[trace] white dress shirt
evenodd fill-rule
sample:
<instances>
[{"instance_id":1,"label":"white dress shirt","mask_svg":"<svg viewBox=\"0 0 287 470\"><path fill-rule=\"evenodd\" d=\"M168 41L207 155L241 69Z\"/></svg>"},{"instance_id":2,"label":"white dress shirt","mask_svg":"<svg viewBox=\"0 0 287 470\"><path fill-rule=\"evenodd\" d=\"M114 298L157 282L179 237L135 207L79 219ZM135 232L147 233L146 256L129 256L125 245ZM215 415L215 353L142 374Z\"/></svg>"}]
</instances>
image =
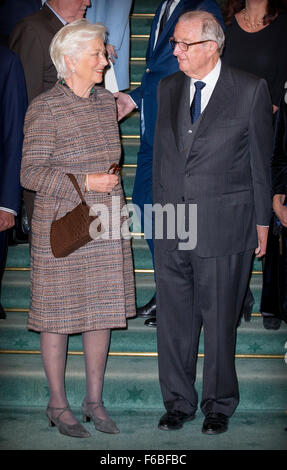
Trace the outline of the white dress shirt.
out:
<instances>
[{"instance_id":1,"label":"white dress shirt","mask_svg":"<svg viewBox=\"0 0 287 470\"><path fill-rule=\"evenodd\" d=\"M201 113L203 112L207 105L209 101L214 89L219 77L221 69L221 59L218 60L214 68L206 76L199 80L191 78L190 87L190 106L194 97L195 89L194 83L198 81L204 82L206 85L201 91Z\"/></svg>"}]
</instances>

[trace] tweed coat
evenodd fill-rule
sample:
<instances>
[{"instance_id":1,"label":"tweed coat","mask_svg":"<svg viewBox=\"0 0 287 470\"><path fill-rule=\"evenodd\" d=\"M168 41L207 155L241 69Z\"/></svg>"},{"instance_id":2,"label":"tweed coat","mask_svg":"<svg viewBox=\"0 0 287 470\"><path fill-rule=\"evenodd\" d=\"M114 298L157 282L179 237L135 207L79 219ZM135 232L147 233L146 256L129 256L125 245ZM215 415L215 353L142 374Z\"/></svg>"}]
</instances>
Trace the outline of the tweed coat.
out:
<instances>
[{"instance_id":1,"label":"tweed coat","mask_svg":"<svg viewBox=\"0 0 287 470\"><path fill-rule=\"evenodd\" d=\"M103 204L102 214L107 206L110 216L112 205L118 208L113 214L113 223L105 222L106 238L93 240L65 258L54 258L50 245L50 227L58 208L57 219L81 202L77 193L66 174L73 173L84 193L85 174L106 172L112 162L119 162L121 151L115 104L112 94L103 88L97 86L93 95L88 98L79 98L67 87L57 83L53 88L37 97L28 108L24 128L24 139L21 175L21 183L25 188L36 191L34 211L32 222L31 269L31 302L27 327L34 330L69 334L100 329L126 327L126 317L135 316L135 297L134 280L130 241L116 235L119 230L122 218L116 217L125 203L120 182L110 194L91 191L85 196L88 205Z\"/></svg>"}]
</instances>

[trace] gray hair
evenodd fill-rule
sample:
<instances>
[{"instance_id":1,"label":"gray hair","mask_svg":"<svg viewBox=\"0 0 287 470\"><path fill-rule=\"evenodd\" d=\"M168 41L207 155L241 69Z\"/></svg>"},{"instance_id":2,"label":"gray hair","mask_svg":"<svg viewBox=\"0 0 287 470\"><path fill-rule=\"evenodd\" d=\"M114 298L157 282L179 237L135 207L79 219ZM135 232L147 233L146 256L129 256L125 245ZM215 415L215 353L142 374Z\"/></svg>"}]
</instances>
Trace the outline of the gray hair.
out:
<instances>
[{"instance_id":1,"label":"gray hair","mask_svg":"<svg viewBox=\"0 0 287 470\"><path fill-rule=\"evenodd\" d=\"M216 42L218 46L218 52L220 56L223 53L225 37L224 32L220 24L213 14L208 12L200 10L195 10L193 11L189 11L180 16L179 21L183 21L200 20L202 25L201 36L200 40L207 40L209 39Z\"/></svg>"},{"instance_id":2,"label":"gray hair","mask_svg":"<svg viewBox=\"0 0 287 470\"><path fill-rule=\"evenodd\" d=\"M70 23L66 25L57 32L52 41L49 49L51 58L56 69L57 70L58 78L67 78L69 73L65 61L64 56L70 56L76 58L78 57L83 49L86 42L93 39L98 38L102 39L104 43L106 39L106 27L101 23L92 24L86 19L82 18Z\"/></svg>"}]
</instances>

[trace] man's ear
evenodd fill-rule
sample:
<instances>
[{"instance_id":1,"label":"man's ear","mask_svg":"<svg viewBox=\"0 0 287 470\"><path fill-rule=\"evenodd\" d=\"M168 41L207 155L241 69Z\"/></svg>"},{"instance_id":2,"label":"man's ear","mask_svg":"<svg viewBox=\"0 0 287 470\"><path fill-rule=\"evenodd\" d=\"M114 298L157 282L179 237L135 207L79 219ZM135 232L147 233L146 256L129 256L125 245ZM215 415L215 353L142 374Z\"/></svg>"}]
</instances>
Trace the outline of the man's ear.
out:
<instances>
[{"instance_id":1,"label":"man's ear","mask_svg":"<svg viewBox=\"0 0 287 470\"><path fill-rule=\"evenodd\" d=\"M210 52L215 53L217 51L218 47L218 46L217 42L213 41L210 41L208 44Z\"/></svg>"}]
</instances>

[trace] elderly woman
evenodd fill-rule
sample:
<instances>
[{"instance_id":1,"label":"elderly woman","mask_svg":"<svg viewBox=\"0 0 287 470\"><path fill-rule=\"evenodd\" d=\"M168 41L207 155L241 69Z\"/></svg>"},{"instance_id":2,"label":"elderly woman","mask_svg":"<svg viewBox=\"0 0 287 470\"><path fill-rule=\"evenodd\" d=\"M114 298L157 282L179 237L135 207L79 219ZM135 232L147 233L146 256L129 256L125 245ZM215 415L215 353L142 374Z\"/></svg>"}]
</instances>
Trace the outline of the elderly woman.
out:
<instances>
[{"instance_id":1,"label":"elderly woman","mask_svg":"<svg viewBox=\"0 0 287 470\"><path fill-rule=\"evenodd\" d=\"M125 204L118 175L108 173L110 165L119 161L121 152L115 103L112 94L96 84L101 82L107 62L104 42L106 30L102 24L91 25L85 18L66 25L58 32L51 43L50 52L60 79L54 87L36 98L29 107L25 122L21 182L25 188L36 191L35 207L32 222L31 275L31 303L27 328L40 332L42 359L49 386L50 398L46 412L50 425L56 425L61 433L77 437L88 437L89 433L74 417L69 407L65 393L64 376L68 334L82 333L86 375L86 395L82 405L84 421L93 419L96 429L109 433L120 432L107 413L102 402L103 379L110 338L110 329L126 327L126 318L135 315L133 268L129 241L115 236L119 231L115 224L119 217L112 217L115 225L106 227L105 237L94 239L65 258L54 258L50 244L50 230L55 214L60 218L80 203L79 196L66 173L72 173L76 178L82 191L86 191L87 205L101 204L111 211L113 201L120 201L119 208Z\"/></svg>"}]
</instances>

